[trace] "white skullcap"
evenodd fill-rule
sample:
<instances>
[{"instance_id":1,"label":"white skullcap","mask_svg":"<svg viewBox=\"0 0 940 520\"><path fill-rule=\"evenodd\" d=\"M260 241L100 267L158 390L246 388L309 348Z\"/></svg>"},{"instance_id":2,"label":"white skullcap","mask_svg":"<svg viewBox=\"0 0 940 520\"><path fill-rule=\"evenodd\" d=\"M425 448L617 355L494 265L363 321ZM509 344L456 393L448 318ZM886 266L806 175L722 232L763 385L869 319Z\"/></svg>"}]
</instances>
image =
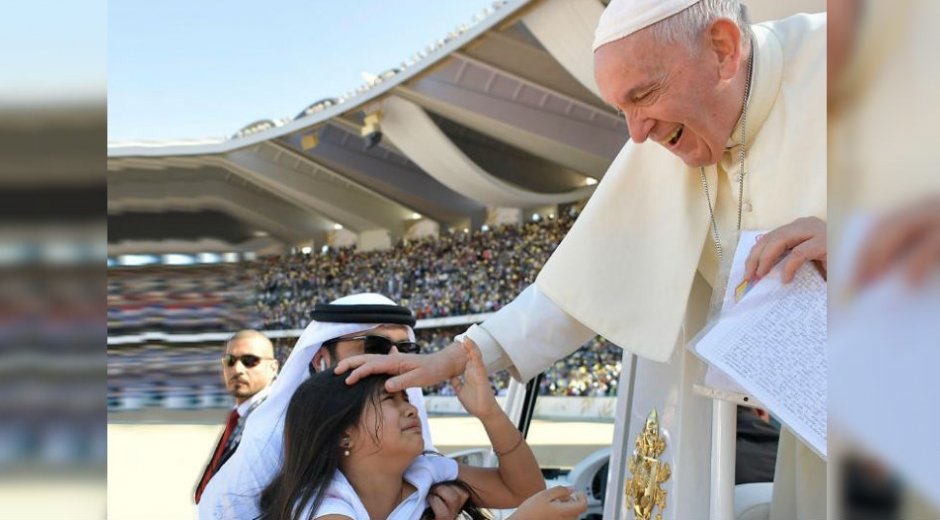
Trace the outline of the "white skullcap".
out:
<instances>
[{"instance_id":1,"label":"white skullcap","mask_svg":"<svg viewBox=\"0 0 940 520\"><path fill-rule=\"evenodd\" d=\"M601 15L595 34L592 51L596 51L601 46L625 37L678 13L688 8L700 0L612 0Z\"/></svg>"},{"instance_id":2,"label":"white skullcap","mask_svg":"<svg viewBox=\"0 0 940 520\"><path fill-rule=\"evenodd\" d=\"M259 499L261 492L276 474L281 464L284 421L288 404L298 386L310 377L308 367L324 341L349 334L364 332L382 325L382 323L341 323L322 321L311 321L301 335L272 385L268 398L248 416L240 442L235 452L211 479L203 492L199 506L199 518L228 520L254 518L260 515ZM335 299L330 305L381 305L396 306L395 302L382 295L374 293L363 293ZM421 388L408 388L407 392L411 403L418 409L421 420L426 449L433 450ZM410 341L414 341L414 330L407 326Z\"/></svg>"},{"instance_id":3,"label":"white skullcap","mask_svg":"<svg viewBox=\"0 0 940 520\"><path fill-rule=\"evenodd\" d=\"M361 293L342 297L331 302L331 305L388 305L393 306L397 305L395 302L383 295L376 293Z\"/></svg>"}]
</instances>

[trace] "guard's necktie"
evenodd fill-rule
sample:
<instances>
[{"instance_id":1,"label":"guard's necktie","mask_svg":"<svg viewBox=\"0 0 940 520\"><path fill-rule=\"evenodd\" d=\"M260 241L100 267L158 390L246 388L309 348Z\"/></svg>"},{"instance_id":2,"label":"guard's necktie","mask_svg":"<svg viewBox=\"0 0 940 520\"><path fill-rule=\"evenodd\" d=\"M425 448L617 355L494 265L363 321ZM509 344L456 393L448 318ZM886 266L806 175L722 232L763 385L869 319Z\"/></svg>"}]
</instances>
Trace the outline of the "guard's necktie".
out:
<instances>
[{"instance_id":1,"label":"guard's necktie","mask_svg":"<svg viewBox=\"0 0 940 520\"><path fill-rule=\"evenodd\" d=\"M239 420L239 415L236 408L229 414L225 428L211 460L205 470L195 493L195 501L198 505L202 493L209 480L214 476L218 469L219 462L226 449L226 446Z\"/></svg>"}]
</instances>

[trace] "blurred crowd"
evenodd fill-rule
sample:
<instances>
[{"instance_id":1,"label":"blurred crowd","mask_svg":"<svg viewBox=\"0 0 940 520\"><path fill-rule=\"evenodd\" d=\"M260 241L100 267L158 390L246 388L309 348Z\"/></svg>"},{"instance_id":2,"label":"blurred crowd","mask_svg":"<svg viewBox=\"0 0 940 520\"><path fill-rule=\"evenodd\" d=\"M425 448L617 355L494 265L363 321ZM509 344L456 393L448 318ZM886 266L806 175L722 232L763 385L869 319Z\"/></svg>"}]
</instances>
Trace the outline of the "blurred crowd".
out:
<instances>
[{"instance_id":1,"label":"blurred crowd","mask_svg":"<svg viewBox=\"0 0 940 520\"><path fill-rule=\"evenodd\" d=\"M267 257L255 262L193 266L156 266L108 269L108 328L110 336L148 332L188 333L231 331L246 328L265 330L302 329L308 324L313 306L353 293L380 292L412 309L418 319L485 313L498 310L529 285L567 232L576 215L569 213L535 222L498 226L488 230L446 232L437 237L401 242L388 250L360 252L352 248L331 249L319 254L300 253Z\"/></svg>"},{"instance_id":2,"label":"blurred crowd","mask_svg":"<svg viewBox=\"0 0 940 520\"><path fill-rule=\"evenodd\" d=\"M222 382L220 361L223 349L219 343L206 344L157 344L112 346L108 352L109 410L157 407L190 409L226 407L231 402ZM597 336L570 356L557 362L547 370L539 388L539 395L599 397L616 395L621 363L621 350ZM448 344L457 335L465 331L467 326L416 330L416 337L426 353L436 352ZM283 363L290 354L295 338L274 339L276 354ZM509 373L504 371L490 377L494 392L500 395L504 394L509 384ZM454 395L453 389L448 382L424 389L426 395Z\"/></svg>"},{"instance_id":3,"label":"blurred crowd","mask_svg":"<svg viewBox=\"0 0 940 520\"><path fill-rule=\"evenodd\" d=\"M388 250L364 252L347 249L328 250L320 254L292 254L236 264L108 269L108 328L110 337L145 332L195 333L202 332L230 332L245 328L264 330L302 329L308 324L313 306L351 293L380 292L412 309L418 319L467 315L497 311L529 285L569 229L577 214L571 212L535 221L470 232L447 232L436 238L403 241ZM109 403L112 407L215 407L225 405L228 399L219 377L221 346L214 344L153 344L109 347ZM597 337L570 356L549 368L538 389L541 395L594 396L616 396L620 365L620 349ZM465 330L466 326L416 330L416 334L428 353L437 351ZM510 376L505 372L492 376L494 392L505 393ZM286 359L295 338L274 340L279 357ZM428 395L453 395L449 382L427 389Z\"/></svg>"},{"instance_id":4,"label":"blurred crowd","mask_svg":"<svg viewBox=\"0 0 940 520\"><path fill-rule=\"evenodd\" d=\"M146 332L188 333L225 332L263 324L251 316L253 296L250 273L243 265L218 264L202 266L175 267L163 266L140 268L108 269L108 335L125 335Z\"/></svg>"},{"instance_id":5,"label":"blurred crowd","mask_svg":"<svg viewBox=\"0 0 940 520\"><path fill-rule=\"evenodd\" d=\"M601 337L597 336L581 347L578 351L559 361L549 368L541 382L540 395L593 396L616 396L621 368L622 350Z\"/></svg>"},{"instance_id":6,"label":"blurred crowd","mask_svg":"<svg viewBox=\"0 0 940 520\"><path fill-rule=\"evenodd\" d=\"M532 282L544 263L566 234L575 216L565 214L558 217L470 232L456 231L443 233L438 237L402 242L395 247L382 251L359 252L352 249L329 250L321 254L297 254L263 259L258 267L256 291L256 309L268 329L295 329L305 327L315 304L328 302L344 295L363 292L379 292L412 309L418 319L494 312L509 302Z\"/></svg>"},{"instance_id":7,"label":"blurred crowd","mask_svg":"<svg viewBox=\"0 0 940 520\"><path fill-rule=\"evenodd\" d=\"M545 372L539 387L539 395L595 397L616 396L621 366L622 350L599 336L584 344L579 350L569 356L558 361ZM417 330L418 342L427 346L427 352L436 352L452 341L455 336L464 332L467 326ZM503 396L509 384L510 376L507 370L491 376L491 383L495 393ZM426 395L454 395L454 391L449 382L444 382L433 387L426 388Z\"/></svg>"}]
</instances>

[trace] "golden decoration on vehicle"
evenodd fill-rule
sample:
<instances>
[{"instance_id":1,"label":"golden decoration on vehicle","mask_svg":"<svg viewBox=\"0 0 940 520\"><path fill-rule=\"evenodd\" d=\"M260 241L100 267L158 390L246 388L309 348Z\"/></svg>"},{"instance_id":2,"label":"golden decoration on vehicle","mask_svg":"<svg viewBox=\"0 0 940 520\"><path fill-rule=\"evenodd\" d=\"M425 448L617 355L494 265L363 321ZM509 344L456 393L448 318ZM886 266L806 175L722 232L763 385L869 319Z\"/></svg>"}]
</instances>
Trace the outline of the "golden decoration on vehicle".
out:
<instances>
[{"instance_id":1,"label":"golden decoration on vehicle","mask_svg":"<svg viewBox=\"0 0 940 520\"><path fill-rule=\"evenodd\" d=\"M637 520L650 520L654 512L658 506L660 512L656 514L656 520L662 520L662 512L666 506L667 491L660 486L670 478L671 471L668 463L659 460L666 447L666 442L660 431L657 411L653 409L647 418L644 429L636 438L634 455L629 458L628 465L632 477L625 486L626 499L631 507Z\"/></svg>"}]
</instances>

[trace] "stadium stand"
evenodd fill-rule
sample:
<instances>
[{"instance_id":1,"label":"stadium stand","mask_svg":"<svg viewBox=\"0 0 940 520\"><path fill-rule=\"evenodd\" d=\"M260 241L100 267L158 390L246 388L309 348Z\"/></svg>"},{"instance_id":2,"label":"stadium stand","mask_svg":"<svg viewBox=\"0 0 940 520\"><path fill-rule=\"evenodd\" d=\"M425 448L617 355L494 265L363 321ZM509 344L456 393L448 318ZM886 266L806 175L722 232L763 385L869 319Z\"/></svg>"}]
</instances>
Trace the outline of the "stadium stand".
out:
<instances>
[{"instance_id":1,"label":"stadium stand","mask_svg":"<svg viewBox=\"0 0 940 520\"><path fill-rule=\"evenodd\" d=\"M328 250L320 254L295 254L263 258L259 261L198 266L155 266L108 269L109 337L154 332L177 333L229 332L248 327L267 331L304 328L314 305L346 294L371 291L382 292L412 308L419 319L470 315L497 311L534 280L535 275L574 222L575 211L555 217L472 232L452 231L438 237L402 242L389 250L364 252L347 249ZM109 346L109 409L154 407L207 408L225 406L228 400L218 374L218 340L180 344L157 342ZM542 395L616 396L621 350L597 337L574 354L550 367L539 388ZM465 326L418 329L418 338L430 353L441 348L464 330ZM274 341L280 358L286 358L295 338L287 336ZM501 392L508 386L508 373L492 376L494 391ZM426 390L429 394L450 395L452 390L447 383Z\"/></svg>"}]
</instances>

